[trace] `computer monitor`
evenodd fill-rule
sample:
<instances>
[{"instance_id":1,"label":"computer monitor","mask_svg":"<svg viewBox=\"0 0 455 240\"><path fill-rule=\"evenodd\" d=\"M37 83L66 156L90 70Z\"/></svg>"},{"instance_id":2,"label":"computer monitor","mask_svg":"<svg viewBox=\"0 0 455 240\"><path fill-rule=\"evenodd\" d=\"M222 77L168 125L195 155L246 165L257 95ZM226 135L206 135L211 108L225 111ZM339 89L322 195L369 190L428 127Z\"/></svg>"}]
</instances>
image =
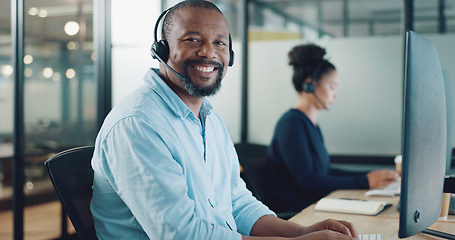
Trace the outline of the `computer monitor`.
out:
<instances>
[{"instance_id":1,"label":"computer monitor","mask_svg":"<svg viewBox=\"0 0 455 240\"><path fill-rule=\"evenodd\" d=\"M426 229L438 220L441 210L446 162L447 134L445 88L441 69L436 49L431 42L411 31L406 35L405 82L403 120L402 165L402 174L400 200L400 216L398 237L403 238L408 237L423 231L427 233Z\"/></svg>"},{"instance_id":2,"label":"computer monitor","mask_svg":"<svg viewBox=\"0 0 455 240\"><path fill-rule=\"evenodd\" d=\"M445 91L446 106L447 122L447 154L446 171L446 175L448 175L452 174L451 170L452 156L454 136L454 128L453 130L454 124L454 110L453 95L451 82L447 71L443 69L442 71L444 83Z\"/></svg>"}]
</instances>

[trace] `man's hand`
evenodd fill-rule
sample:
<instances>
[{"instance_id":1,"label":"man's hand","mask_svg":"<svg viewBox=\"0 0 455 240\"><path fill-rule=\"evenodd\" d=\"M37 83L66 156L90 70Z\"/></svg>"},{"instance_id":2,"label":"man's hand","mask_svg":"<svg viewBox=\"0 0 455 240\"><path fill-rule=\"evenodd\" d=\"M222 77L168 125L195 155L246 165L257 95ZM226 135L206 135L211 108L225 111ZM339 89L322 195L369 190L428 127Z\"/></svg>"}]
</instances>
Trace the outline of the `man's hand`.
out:
<instances>
[{"instance_id":1,"label":"man's hand","mask_svg":"<svg viewBox=\"0 0 455 240\"><path fill-rule=\"evenodd\" d=\"M329 219L323 221L316 223L305 228L306 234L305 236L309 238L303 238L305 239L358 239L358 233L355 227L352 223L346 221ZM345 238L349 236L351 238Z\"/></svg>"},{"instance_id":2,"label":"man's hand","mask_svg":"<svg viewBox=\"0 0 455 240\"><path fill-rule=\"evenodd\" d=\"M359 239L357 231L352 223L344 221L329 219L322 221L306 227L293 222L284 220L271 215L267 215L258 219L258 220L254 225L251 231L251 236L242 236L242 240L259 239L276 239L313 240L321 239L326 240L336 239L351 240Z\"/></svg>"}]
</instances>

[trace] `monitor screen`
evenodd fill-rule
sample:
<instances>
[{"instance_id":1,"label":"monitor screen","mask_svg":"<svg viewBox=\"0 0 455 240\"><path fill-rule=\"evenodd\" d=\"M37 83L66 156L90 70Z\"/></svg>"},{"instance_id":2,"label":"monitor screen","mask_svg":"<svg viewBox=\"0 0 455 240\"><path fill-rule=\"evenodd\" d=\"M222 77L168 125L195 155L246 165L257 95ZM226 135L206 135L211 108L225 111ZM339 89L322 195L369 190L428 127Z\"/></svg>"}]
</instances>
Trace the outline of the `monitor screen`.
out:
<instances>
[{"instance_id":1,"label":"monitor screen","mask_svg":"<svg viewBox=\"0 0 455 240\"><path fill-rule=\"evenodd\" d=\"M404 100L402 156L402 177L400 203L399 238L408 237L421 232L433 224L439 217L441 208L446 162L447 127L446 120L446 103L443 77L436 49L431 42L411 31L407 33L406 43Z\"/></svg>"}]
</instances>

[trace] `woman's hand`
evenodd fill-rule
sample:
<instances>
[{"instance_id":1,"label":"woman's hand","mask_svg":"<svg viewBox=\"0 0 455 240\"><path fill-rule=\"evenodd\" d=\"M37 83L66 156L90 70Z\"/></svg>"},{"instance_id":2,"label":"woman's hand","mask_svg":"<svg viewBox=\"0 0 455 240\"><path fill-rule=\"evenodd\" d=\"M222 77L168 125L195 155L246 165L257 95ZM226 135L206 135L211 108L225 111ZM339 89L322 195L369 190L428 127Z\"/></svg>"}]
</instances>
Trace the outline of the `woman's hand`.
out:
<instances>
[{"instance_id":1,"label":"woman's hand","mask_svg":"<svg viewBox=\"0 0 455 240\"><path fill-rule=\"evenodd\" d=\"M368 179L370 189L376 188L380 186L387 185L393 182L398 180L399 176L399 172L392 170L377 170L367 173L367 175L366 175Z\"/></svg>"}]
</instances>

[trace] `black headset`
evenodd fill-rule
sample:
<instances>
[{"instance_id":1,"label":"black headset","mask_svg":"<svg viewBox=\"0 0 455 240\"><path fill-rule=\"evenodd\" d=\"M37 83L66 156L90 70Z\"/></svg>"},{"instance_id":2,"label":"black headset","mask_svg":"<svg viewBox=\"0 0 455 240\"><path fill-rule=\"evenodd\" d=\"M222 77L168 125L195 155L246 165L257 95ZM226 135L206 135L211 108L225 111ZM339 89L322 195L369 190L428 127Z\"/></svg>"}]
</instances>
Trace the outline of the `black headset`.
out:
<instances>
[{"instance_id":1,"label":"black headset","mask_svg":"<svg viewBox=\"0 0 455 240\"><path fill-rule=\"evenodd\" d=\"M155 25L154 32L154 41L151 47L151 54L153 58L163 62L164 63L166 62L169 56L169 46L166 40L162 40L158 41L157 38L158 26L160 21L171 8L170 8L166 10L158 17L158 18ZM232 42L230 32L229 34L229 53L230 57L228 66L231 67L234 63L234 52L232 49Z\"/></svg>"},{"instance_id":2,"label":"black headset","mask_svg":"<svg viewBox=\"0 0 455 240\"><path fill-rule=\"evenodd\" d=\"M314 85L315 80L322 68L322 66L324 62L324 60L322 60L316 67L310 79L310 82L303 82L302 87L303 91L310 93L313 93L315 89L315 83Z\"/></svg>"}]
</instances>

